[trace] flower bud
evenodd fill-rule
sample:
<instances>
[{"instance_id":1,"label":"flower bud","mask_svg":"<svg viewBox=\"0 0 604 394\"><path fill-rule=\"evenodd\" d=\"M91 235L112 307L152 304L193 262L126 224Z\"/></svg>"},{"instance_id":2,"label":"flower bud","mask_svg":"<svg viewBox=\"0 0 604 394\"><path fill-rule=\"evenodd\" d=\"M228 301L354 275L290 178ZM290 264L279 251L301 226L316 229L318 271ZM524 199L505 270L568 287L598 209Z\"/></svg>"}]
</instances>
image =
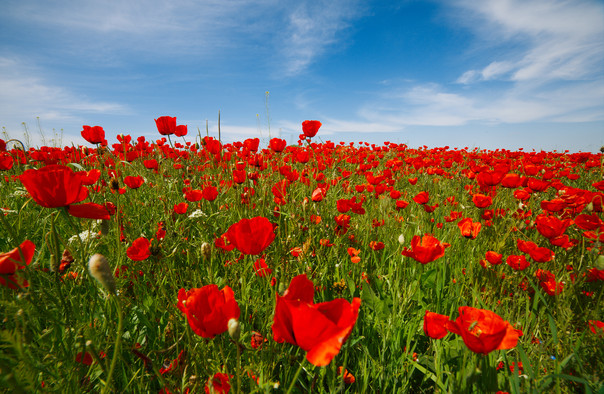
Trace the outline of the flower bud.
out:
<instances>
[{"instance_id":1,"label":"flower bud","mask_svg":"<svg viewBox=\"0 0 604 394\"><path fill-rule=\"evenodd\" d=\"M230 336L234 341L238 341L240 336L241 329L240 324L237 319L231 318L228 322L228 331Z\"/></svg>"},{"instance_id":2,"label":"flower bud","mask_svg":"<svg viewBox=\"0 0 604 394\"><path fill-rule=\"evenodd\" d=\"M400 236L399 234L398 241L400 244L404 244L405 240L404 234L401 234Z\"/></svg>"},{"instance_id":3,"label":"flower bud","mask_svg":"<svg viewBox=\"0 0 604 394\"><path fill-rule=\"evenodd\" d=\"M116 287L114 279L111 270L111 268L107 260L103 255L99 254L95 254L90 258L88 266L90 275L98 281L104 286L106 290L113 294L116 294Z\"/></svg>"},{"instance_id":4,"label":"flower bud","mask_svg":"<svg viewBox=\"0 0 604 394\"><path fill-rule=\"evenodd\" d=\"M207 260L208 259L211 257L211 247L209 243L205 242L201 245L201 254L203 258Z\"/></svg>"}]
</instances>

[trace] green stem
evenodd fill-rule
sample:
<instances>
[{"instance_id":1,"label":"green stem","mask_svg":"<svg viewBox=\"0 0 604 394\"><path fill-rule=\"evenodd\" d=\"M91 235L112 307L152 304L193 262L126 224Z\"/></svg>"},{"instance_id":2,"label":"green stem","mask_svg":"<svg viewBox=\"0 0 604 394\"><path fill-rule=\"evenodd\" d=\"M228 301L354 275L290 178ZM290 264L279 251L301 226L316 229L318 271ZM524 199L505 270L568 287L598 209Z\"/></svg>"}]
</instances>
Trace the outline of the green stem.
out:
<instances>
[{"instance_id":1,"label":"green stem","mask_svg":"<svg viewBox=\"0 0 604 394\"><path fill-rule=\"evenodd\" d=\"M119 352L120 354L120 349L122 337L123 325L123 315L121 303L117 296L114 297L117 308L118 316L118 325L115 342L114 352L106 382L105 386L100 394L106 394L111 386L111 381L117 362Z\"/></svg>"},{"instance_id":2,"label":"green stem","mask_svg":"<svg viewBox=\"0 0 604 394\"><path fill-rule=\"evenodd\" d=\"M300 364L289 387L286 393L287 394L291 393L297 381L302 369L304 361L304 358L300 363Z\"/></svg>"},{"instance_id":3,"label":"green stem","mask_svg":"<svg viewBox=\"0 0 604 394\"><path fill-rule=\"evenodd\" d=\"M240 346L238 342L235 343L235 344L237 348L237 369L236 373L237 379L237 384L235 392L236 393L238 394L241 390L241 372L242 374L241 367L241 351Z\"/></svg>"}]
</instances>

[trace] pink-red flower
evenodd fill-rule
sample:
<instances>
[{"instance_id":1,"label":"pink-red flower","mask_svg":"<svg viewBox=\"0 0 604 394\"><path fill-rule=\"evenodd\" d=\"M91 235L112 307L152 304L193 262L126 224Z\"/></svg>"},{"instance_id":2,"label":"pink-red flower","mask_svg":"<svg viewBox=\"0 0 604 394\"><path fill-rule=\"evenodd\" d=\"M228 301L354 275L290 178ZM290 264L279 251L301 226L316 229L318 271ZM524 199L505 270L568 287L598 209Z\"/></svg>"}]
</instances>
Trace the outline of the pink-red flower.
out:
<instances>
[{"instance_id":1,"label":"pink-red flower","mask_svg":"<svg viewBox=\"0 0 604 394\"><path fill-rule=\"evenodd\" d=\"M176 117L162 116L155 120L156 124L158 130L161 135L170 135L175 133L176 129Z\"/></svg>"},{"instance_id":2,"label":"pink-red flower","mask_svg":"<svg viewBox=\"0 0 604 394\"><path fill-rule=\"evenodd\" d=\"M240 316L240 309L235 299L233 290L229 286L225 286L221 291L216 284L211 284L199 288L195 288L188 291L182 288L179 290L177 308L186 315L189 324L194 333L205 338L212 338L227 331L229 320L233 319L238 320Z\"/></svg>"},{"instance_id":3,"label":"pink-red flower","mask_svg":"<svg viewBox=\"0 0 604 394\"><path fill-rule=\"evenodd\" d=\"M329 364L338 353L350 334L356 322L361 302L361 298L354 298L351 303L343 299L336 299L332 301L314 304L314 284L303 274L293 278L288 288L282 297L277 294L277 300L272 328L274 340L279 343L286 342L298 346L307 352L306 359L315 366L324 366Z\"/></svg>"}]
</instances>

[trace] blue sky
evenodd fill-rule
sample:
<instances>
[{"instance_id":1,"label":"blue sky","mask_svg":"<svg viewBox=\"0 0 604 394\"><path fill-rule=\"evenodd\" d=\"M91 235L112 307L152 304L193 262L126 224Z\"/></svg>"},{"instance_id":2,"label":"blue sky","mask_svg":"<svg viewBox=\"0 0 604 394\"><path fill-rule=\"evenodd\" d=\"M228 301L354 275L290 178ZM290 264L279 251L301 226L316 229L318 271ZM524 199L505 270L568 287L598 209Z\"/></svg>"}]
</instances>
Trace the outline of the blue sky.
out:
<instances>
[{"instance_id":1,"label":"blue sky","mask_svg":"<svg viewBox=\"0 0 604 394\"><path fill-rule=\"evenodd\" d=\"M80 0L3 0L0 15L0 124L11 137L21 137L25 121L35 142L39 143L38 118L46 139L62 129L64 142L82 143L82 125L102 125L111 143L119 133L158 138L153 119L163 115L176 116L179 124L189 125L189 141L199 128L204 136L207 119L210 135L217 136L217 114L220 109L222 137L226 142L259 136L266 145L269 135L295 142L305 119L318 119L324 124L317 138L334 141L381 143L388 141L417 146L589 151L596 152L604 143L604 3L598 0L454 0L442 1L240 0L102 1Z\"/></svg>"}]
</instances>

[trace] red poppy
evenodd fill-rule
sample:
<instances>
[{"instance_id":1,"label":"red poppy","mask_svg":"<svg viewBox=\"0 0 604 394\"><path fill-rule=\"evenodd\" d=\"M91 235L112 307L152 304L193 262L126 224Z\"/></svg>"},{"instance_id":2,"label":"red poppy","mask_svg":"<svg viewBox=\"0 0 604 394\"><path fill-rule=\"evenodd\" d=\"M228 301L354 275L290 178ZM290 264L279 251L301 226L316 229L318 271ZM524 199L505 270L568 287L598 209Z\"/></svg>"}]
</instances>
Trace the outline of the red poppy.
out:
<instances>
[{"instance_id":1,"label":"red poppy","mask_svg":"<svg viewBox=\"0 0 604 394\"><path fill-rule=\"evenodd\" d=\"M572 222L570 219L561 220L554 216L538 215L535 221L536 227L539 233L545 237L549 239L555 238L561 236Z\"/></svg>"},{"instance_id":2,"label":"red poppy","mask_svg":"<svg viewBox=\"0 0 604 394\"><path fill-rule=\"evenodd\" d=\"M157 170L159 166L157 160L153 159L148 159L150 160L145 160L143 161L143 165L148 169L153 169Z\"/></svg>"},{"instance_id":3,"label":"red poppy","mask_svg":"<svg viewBox=\"0 0 604 394\"><path fill-rule=\"evenodd\" d=\"M445 250L450 244L441 242L436 238L429 234L426 234L422 237L416 235L412 238L411 245L411 249L405 247L401 253L404 256L410 257L423 264L426 264L444 256Z\"/></svg>"},{"instance_id":4,"label":"red poppy","mask_svg":"<svg viewBox=\"0 0 604 394\"><path fill-rule=\"evenodd\" d=\"M188 128L187 125L177 125L174 131L175 136L180 137L186 136L188 132Z\"/></svg>"},{"instance_id":5,"label":"red poppy","mask_svg":"<svg viewBox=\"0 0 604 394\"><path fill-rule=\"evenodd\" d=\"M525 256L523 255L511 255L507 257L506 262L511 268L517 271L522 271L530 266L530 262L527 261Z\"/></svg>"},{"instance_id":6,"label":"red poppy","mask_svg":"<svg viewBox=\"0 0 604 394\"><path fill-rule=\"evenodd\" d=\"M286 140L277 138L272 138L269 143L269 148L275 152L277 153L281 152L286 148L287 144Z\"/></svg>"},{"instance_id":7,"label":"red poppy","mask_svg":"<svg viewBox=\"0 0 604 394\"><path fill-rule=\"evenodd\" d=\"M228 394L230 389L230 385L229 381L232 376L224 373L217 373L209 379L204 388L206 394Z\"/></svg>"},{"instance_id":8,"label":"red poppy","mask_svg":"<svg viewBox=\"0 0 604 394\"><path fill-rule=\"evenodd\" d=\"M255 217L250 219L245 218L230 226L226 233L226 237L230 243L236 247L241 253L249 255L257 255L262 253L273 241L276 235L274 232L273 226L267 218L263 217Z\"/></svg>"},{"instance_id":9,"label":"red poppy","mask_svg":"<svg viewBox=\"0 0 604 394\"><path fill-rule=\"evenodd\" d=\"M338 353L350 334L356 322L361 302L361 298L354 298L351 303L343 299L336 299L332 301L314 304L314 284L303 274L293 278L288 289L283 296L277 296L273 326L272 327L274 340L279 343L286 342L298 346L307 352L306 359L315 366L324 366L329 364Z\"/></svg>"},{"instance_id":10,"label":"red poppy","mask_svg":"<svg viewBox=\"0 0 604 394\"><path fill-rule=\"evenodd\" d=\"M162 116L155 120L156 124L158 130L161 135L167 135L174 134L176 130L176 117Z\"/></svg>"},{"instance_id":11,"label":"red poppy","mask_svg":"<svg viewBox=\"0 0 604 394\"><path fill-rule=\"evenodd\" d=\"M83 138L87 141L92 144L102 144L105 140L105 133L104 129L100 126L95 126L91 127L84 124L81 134Z\"/></svg>"},{"instance_id":12,"label":"red poppy","mask_svg":"<svg viewBox=\"0 0 604 394\"><path fill-rule=\"evenodd\" d=\"M429 194L427 191L423 191L419 193L412 199L416 202L416 203L421 205L426 204L429 200Z\"/></svg>"},{"instance_id":13,"label":"red poppy","mask_svg":"<svg viewBox=\"0 0 604 394\"><path fill-rule=\"evenodd\" d=\"M127 249L127 255L131 260L138 261L142 261L146 259L151 256L150 249L151 244L149 240L144 237L140 237L133 241L132 245Z\"/></svg>"},{"instance_id":14,"label":"red poppy","mask_svg":"<svg viewBox=\"0 0 604 394\"><path fill-rule=\"evenodd\" d=\"M492 197L481 194L475 194L472 199L473 202L477 208L485 208L489 207L492 203Z\"/></svg>"},{"instance_id":15,"label":"red poppy","mask_svg":"<svg viewBox=\"0 0 604 394\"><path fill-rule=\"evenodd\" d=\"M522 181L522 179L519 174L511 173L507 173L502 179L501 184L503 187L510 188L516 188L521 185Z\"/></svg>"},{"instance_id":16,"label":"red poppy","mask_svg":"<svg viewBox=\"0 0 604 394\"><path fill-rule=\"evenodd\" d=\"M130 188L132 189L136 189L142 186L145 182L143 177L141 176L126 176L124 179L124 184Z\"/></svg>"},{"instance_id":17,"label":"red poppy","mask_svg":"<svg viewBox=\"0 0 604 394\"><path fill-rule=\"evenodd\" d=\"M198 288L194 288L186 292L184 288L179 289L177 306L180 311L186 315L189 324L194 333L205 338L212 338L227 331L229 320L233 319L238 320L240 316L240 309L235 299L233 290L229 286L225 286L221 291L215 283Z\"/></svg>"},{"instance_id":18,"label":"red poppy","mask_svg":"<svg viewBox=\"0 0 604 394\"><path fill-rule=\"evenodd\" d=\"M25 268L25 266L30 264L35 251L35 244L29 240L25 240L16 248L8 252L0 254L0 285L15 289L19 287L28 287L28 282L20 278L15 274L17 270Z\"/></svg>"},{"instance_id":19,"label":"red poppy","mask_svg":"<svg viewBox=\"0 0 604 394\"><path fill-rule=\"evenodd\" d=\"M0 170L5 171L11 170L14 164L13 159L10 155L6 153L2 153L1 155L0 153Z\"/></svg>"},{"instance_id":20,"label":"red poppy","mask_svg":"<svg viewBox=\"0 0 604 394\"><path fill-rule=\"evenodd\" d=\"M270 269L266 263L265 259L261 258L254 262L254 267L255 275L259 277L265 277L271 275L272 271L272 269Z\"/></svg>"},{"instance_id":21,"label":"red poppy","mask_svg":"<svg viewBox=\"0 0 604 394\"><path fill-rule=\"evenodd\" d=\"M74 205L70 205L68 208L68 213L74 217L91 219L98 220L110 220L110 214L107 208L103 205L98 204L89 202L91 203L86 203Z\"/></svg>"},{"instance_id":22,"label":"red poppy","mask_svg":"<svg viewBox=\"0 0 604 394\"><path fill-rule=\"evenodd\" d=\"M39 169L30 169L25 171L19 178L22 183L36 203L44 207L51 208L61 207L80 202L86 198L88 194L88 189L82 185L83 177L82 173L74 173L70 167L59 165L50 165Z\"/></svg>"},{"instance_id":23,"label":"red poppy","mask_svg":"<svg viewBox=\"0 0 604 394\"><path fill-rule=\"evenodd\" d=\"M498 265L502 263L502 254L494 252L495 251L488 251L485 253L485 257L488 262L493 265Z\"/></svg>"},{"instance_id":24,"label":"red poppy","mask_svg":"<svg viewBox=\"0 0 604 394\"><path fill-rule=\"evenodd\" d=\"M425 334L431 338L436 339L440 339L444 337L448 334L447 325L449 321L449 317L447 316L432 312L426 310L424 318L424 322L423 329Z\"/></svg>"},{"instance_id":25,"label":"red poppy","mask_svg":"<svg viewBox=\"0 0 604 394\"><path fill-rule=\"evenodd\" d=\"M194 189L192 190L188 190L184 192L184 197L187 201L192 202L196 202L201 200L204 198L202 190Z\"/></svg>"},{"instance_id":26,"label":"red poppy","mask_svg":"<svg viewBox=\"0 0 604 394\"><path fill-rule=\"evenodd\" d=\"M245 170L239 170L235 169L234 171L233 169L233 181L238 184L242 184L246 179L246 174Z\"/></svg>"},{"instance_id":27,"label":"red poppy","mask_svg":"<svg viewBox=\"0 0 604 394\"><path fill-rule=\"evenodd\" d=\"M476 353L487 354L494 350L507 349L515 348L519 337L523 333L519 330L514 329L508 321L504 321L500 316L489 310L479 309L465 306L467 307L459 307L459 316L456 320L446 324L449 331L461 336L464 342L469 349Z\"/></svg>"},{"instance_id":28,"label":"red poppy","mask_svg":"<svg viewBox=\"0 0 604 394\"><path fill-rule=\"evenodd\" d=\"M218 196L218 191L216 187L212 186L206 186L202 191L202 195L205 200L210 201L214 201Z\"/></svg>"},{"instance_id":29,"label":"red poppy","mask_svg":"<svg viewBox=\"0 0 604 394\"><path fill-rule=\"evenodd\" d=\"M178 204L176 204L173 209L176 214L181 214L181 215L186 213L188 209L188 204L184 202Z\"/></svg>"},{"instance_id":30,"label":"red poppy","mask_svg":"<svg viewBox=\"0 0 604 394\"><path fill-rule=\"evenodd\" d=\"M598 334L596 333L603 334L604 332L604 322L595 320L590 320L589 319L588 324L590 331L594 334Z\"/></svg>"},{"instance_id":31,"label":"red poppy","mask_svg":"<svg viewBox=\"0 0 604 394\"><path fill-rule=\"evenodd\" d=\"M458 226L461 232L462 236L466 238L475 239L480 231L481 227L481 222L475 222L470 218L465 218L458 222Z\"/></svg>"},{"instance_id":32,"label":"red poppy","mask_svg":"<svg viewBox=\"0 0 604 394\"><path fill-rule=\"evenodd\" d=\"M327 191L325 188L318 188L313 191L311 198L313 202L319 202L323 200Z\"/></svg>"},{"instance_id":33,"label":"red poppy","mask_svg":"<svg viewBox=\"0 0 604 394\"><path fill-rule=\"evenodd\" d=\"M314 137L317 133L322 124L320 121L314 120L305 120L302 124L302 126L303 132L305 136L310 138Z\"/></svg>"}]
</instances>

